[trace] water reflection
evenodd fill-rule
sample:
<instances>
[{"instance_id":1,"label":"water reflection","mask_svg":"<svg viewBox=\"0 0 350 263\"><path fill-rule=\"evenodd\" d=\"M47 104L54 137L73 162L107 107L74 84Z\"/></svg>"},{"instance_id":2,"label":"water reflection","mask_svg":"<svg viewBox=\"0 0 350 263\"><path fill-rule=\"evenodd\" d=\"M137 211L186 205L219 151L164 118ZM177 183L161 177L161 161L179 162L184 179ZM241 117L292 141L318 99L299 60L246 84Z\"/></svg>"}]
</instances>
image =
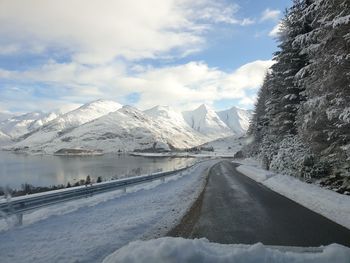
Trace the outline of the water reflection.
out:
<instances>
[{"instance_id":1,"label":"water reflection","mask_svg":"<svg viewBox=\"0 0 350 263\"><path fill-rule=\"evenodd\" d=\"M189 165L195 160L192 158L172 158L168 157L160 158L151 158L111 154L100 156L57 156L35 155L37 156L0 151L0 186L8 186L12 188L19 188L22 184L27 183L36 186L46 186L62 184L66 185L69 182L73 184L81 179L85 179L89 174L95 181L99 175L105 180L113 178L119 178L151 173L153 172L170 170Z\"/></svg>"}]
</instances>

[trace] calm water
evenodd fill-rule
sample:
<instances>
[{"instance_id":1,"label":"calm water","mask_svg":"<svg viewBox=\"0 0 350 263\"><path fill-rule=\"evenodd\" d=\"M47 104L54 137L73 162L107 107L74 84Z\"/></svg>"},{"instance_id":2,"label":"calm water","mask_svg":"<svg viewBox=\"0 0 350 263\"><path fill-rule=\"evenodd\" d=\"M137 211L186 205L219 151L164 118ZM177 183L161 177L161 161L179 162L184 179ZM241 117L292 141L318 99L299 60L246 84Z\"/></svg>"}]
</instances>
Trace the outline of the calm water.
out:
<instances>
[{"instance_id":1,"label":"calm water","mask_svg":"<svg viewBox=\"0 0 350 263\"><path fill-rule=\"evenodd\" d=\"M68 180L72 184L81 179L85 179L88 174L95 179L100 175L104 180L114 178L120 178L128 176L132 176L159 171L166 171L185 166L194 162L194 158L150 158L125 155L82 156L67 157L65 156L34 156L23 154L18 154L0 151L0 187L8 186L12 188L19 188L24 183L28 183L37 186L46 186L62 184L67 184Z\"/></svg>"}]
</instances>

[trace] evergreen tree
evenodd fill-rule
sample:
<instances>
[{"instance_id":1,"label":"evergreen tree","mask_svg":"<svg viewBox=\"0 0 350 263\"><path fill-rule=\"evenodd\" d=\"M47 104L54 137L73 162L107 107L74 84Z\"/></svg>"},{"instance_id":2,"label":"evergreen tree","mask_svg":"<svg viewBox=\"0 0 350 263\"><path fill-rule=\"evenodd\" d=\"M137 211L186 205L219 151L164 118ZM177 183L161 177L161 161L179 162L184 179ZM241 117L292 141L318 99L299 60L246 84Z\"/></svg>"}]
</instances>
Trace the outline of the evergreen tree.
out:
<instances>
[{"instance_id":1,"label":"evergreen tree","mask_svg":"<svg viewBox=\"0 0 350 263\"><path fill-rule=\"evenodd\" d=\"M333 167L343 166L343 172L350 173L350 115L350 2L346 0L295 0L292 7L287 11L282 23L282 32L279 38L279 51L275 53L274 59L276 63L272 66L271 71L266 77L263 85L259 93L253 116L248 133L254 137L254 149L259 149L251 152L255 154L261 152L260 157L266 159L267 169L274 157L274 167L282 167L275 160L282 161L288 152L293 152L306 155L304 164L309 172L314 164L317 169L323 165L316 167L323 160L331 160ZM295 145L299 150L287 151L282 147ZM314 156L307 157L309 153ZM324 174L320 168L320 173Z\"/></svg>"},{"instance_id":2,"label":"evergreen tree","mask_svg":"<svg viewBox=\"0 0 350 263\"><path fill-rule=\"evenodd\" d=\"M312 23L313 31L305 37L305 42L304 51L310 59L311 63L308 69L308 76L302 79L303 84L306 88L307 101L303 105L298 117L300 133L304 139L304 141L308 141L315 152L320 152L323 157L335 163L342 163L349 157L342 147L350 144L350 74L349 76L350 68L350 2L345 0L322 0L314 2L308 13L313 13L314 18Z\"/></svg>"},{"instance_id":3,"label":"evergreen tree","mask_svg":"<svg viewBox=\"0 0 350 263\"><path fill-rule=\"evenodd\" d=\"M268 87L270 82L271 76L272 75L268 73L265 77L264 82L261 88L258 92L257 100L253 114L247 134L253 137L254 141L254 144L257 145L261 143L263 138L266 133L266 128L268 124L266 116L266 101L268 97Z\"/></svg>"},{"instance_id":4,"label":"evergreen tree","mask_svg":"<svg viewBox=\"0 0 350 263\"><path fill-rule=\"evenodd\" d=\"M294 4L286 14L282 22L282 28L279 40L280 42L279 47L280 51L276 52L274 60L277 62L272 66L273 78L269 87L271 96L268 102L268 111L267 116L270 121L270 130L269 134L274 137L281 139L289 134L297 135L296 117L300 104L304 99L303 92L305 87L296 84L295 77L308 63L307 56L301 52L301 47L294 44L295 39L299 36L304 34L311 30L307 20L300 20L301 15L308 5L305 1L295 0Z\"/></svg>"}]
</instances>

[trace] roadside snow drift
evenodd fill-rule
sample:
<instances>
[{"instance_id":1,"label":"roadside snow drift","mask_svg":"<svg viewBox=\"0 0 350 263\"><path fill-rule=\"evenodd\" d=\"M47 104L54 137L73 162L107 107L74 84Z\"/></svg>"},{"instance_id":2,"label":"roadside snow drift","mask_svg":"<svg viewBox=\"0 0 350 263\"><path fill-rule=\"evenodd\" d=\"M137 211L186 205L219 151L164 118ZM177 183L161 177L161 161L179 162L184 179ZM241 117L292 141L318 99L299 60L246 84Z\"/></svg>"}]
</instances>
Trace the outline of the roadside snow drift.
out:
<instances>
[{"instance_id":1,"label":"roadside snow drift","mask_svg":"<svg viewBox=\"0 0 350 263\"><path fill-rule=\"evenodd\" d=\"M237 168L238 171L278 193L327 218L349 229L350 229L350 196L342 195L330 190L322 188L314 184L310 184L303 182L296 178L291 176L278 174L256 167L256 165L242 165ZM348 261L350 263L350 256Z\"/></svg>"},{"instance_id":2,"label":"roadside snow drift","mask_svg":"<svg viewBox=\"0 0 350 263\"><path fill-rule=\"evenodd\" d=\"M215 160L200 163L189 169L166 178L164 182L160 180L127 188L125 194L122 189L90 197L55 205L34 211L33 213L25 214L23 218L23 226L0 231L0 263L26 262L31 263L63 262L101 262L104 258L123 246L134 240L154 238L165 235L169 230L177 224L196 199L204 187L207 170L216 162Z\"/></svg>"},{"instance_id":3,"label":"roadside snow drift","mask_svg":"<svg viewBox=\"0 0 350 263\"><path fill-rule=\"evenodd\" d=\"M188 262L215 263L227 262L242 263L300 263L327 263L331 262L342 263L348 263L350 258L350 249L340 245L334 244L312 251L306 249L307 252L297 252L285 251L269 248L259 243L252 245L226 245L209 242L207 239L199 239L191 240L180 238L173 238L167 237L154 240L146 241L139 241L133 242L115 252L106 258L102 263L127 263L150 262L155 263L170 262L179 262L184 263Z\"/></svg>"}]
</instances>

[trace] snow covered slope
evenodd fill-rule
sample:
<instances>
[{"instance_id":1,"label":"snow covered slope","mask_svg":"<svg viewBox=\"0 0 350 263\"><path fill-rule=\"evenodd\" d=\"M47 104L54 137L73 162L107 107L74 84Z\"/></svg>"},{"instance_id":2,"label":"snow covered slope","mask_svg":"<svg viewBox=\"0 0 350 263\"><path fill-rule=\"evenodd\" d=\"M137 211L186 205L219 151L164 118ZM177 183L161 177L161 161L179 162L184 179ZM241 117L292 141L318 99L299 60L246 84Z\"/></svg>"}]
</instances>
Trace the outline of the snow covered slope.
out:
<instances>
[{"instance_id":1,"label":"snow covered slope","mask_svg":"<svg viewBox=\"0 0 350 263\"><path fill-rule=\"evenodd\" d=\"M122 105L113 101L105 100L97 100L92 102L85 104L78 108L74 110L62 115L49 124L46 128L61 130L62 131L74 127L76 127L83 124L115 111L121 108Z\"/></svg>"},{"instance_id":2,"label":"snow covered slope","mask_svg":"<svg viewBox=\"0 0 350 263\"><path fill-rule=\"evenodd\" d=\"M243 136L242 137L235 135L227 137L217 139L201 145L201 147L206 148L212 148L215 155L224 156L232 156L237 152L241 150L243 146L247 144L247 140L248 139Z\"/></svg>"},{"instance_id":3,"label":"snow covered slope","mask_svg":"<svg viewBox=\"0 0 350 263\"><path fill-rule=\"evenodd\" d=\"M1 122L0 125L0 130L4 133L13 138L17 138L38 128L59 116L55 113L51 113L47 114L42 112L32 112L18 116L14 116Z\"/></svg>"},{"instance_id":4,"label":"snow covered slope","mask_svg":"<svg viewBox=\"0 0 350 263\"><path fill-rule=\"evenodd\" d=\"M0 122L1 122L10 118L16 115L12 113L7 111L0 111Z\"/></svg>"},{"instance_id":5,"label":"snow covered slope","mask_svg":"<svg viewBox=\"0 0 350 263\"><path fill-rule=\"evenodd\" d=\"M109 113L117 110L121 108L122 106L116 102L104 100L98 100L86 104L74 110L60 116L59 116L38 129L31 132L25 135L23 140L15 144L13 147L14 148L22 149L27 147L31 148L35 148L38 150L46 143L52 142L56 137L59 137L77 127L88 122L98 118Z\"/></svg>"},{"instance_id":6,"label":"snow covered slope","mask_svg":"<svg viewBox=\"0 0 350 263\"><path fill-rule=\"evenodd\" d=\"M128 152L136 150L147 151L167 151L173 148L187 148L200 144L201 141L190 132L173 125L169 125L130 106L125 106L121 109L79 126L74 129L66 130L66 132L56 133L56 137L50 140L42 140L43 143L36 142L30 146L30 150L35 152L40 151L51 154L62 149L71 149L100 150L104 152L113 152L124 151ZM34 136L38 137L42 133L37 134L39 135L34 134L26 140L15 145L17 148L19 144L23 148L30 138Z\"/></svg>"},{"instance_id":7,"label":"snow covered slope","mask_svg":"<svg viewBox=\"0 0 350 263\"><path fill-rule=\"evenodd\" d=\"M232 130L235 134L240 135L244 134L247 130L249 126L249 122L251 118L252 114L252 112L247 110L241 109L234 107L231 108L223 111L217 112L217 114L222 121Z\"/></svg>"},{"instance_id":8,"label":"snow covered slope","mask_svg":"<svg viewBox=\"0 0 350 263\"><path fill-rule=\"evenodd\" d=\"M18 139L16 143L5 149L14 150L23 150L31 152L53 153L59 150L67 149L100 150L104 152L127 152L136 150L147 151L155 151L189 148L220 138L244 133L248 120L248 114L243 110L230 110L225 113L227 124L221 119L214 110L204 104L193 111L187 111L182 114L167 106L157 106L143 112L129 106L122 106L116 102L103 100L97 100L48 121L53 115L48 115L44 118L39 118L26 126L29 132Z\"/></svg>"},{"instance_id":9,"label":"snow covered slope","mask_svg":"<svg viewBox=\"0 0 350 263\"><path fill-rule=\"evenodd\" d=\"M213 109L208 106L204 104L192 111L187 111L183 112L183 117L190 127L202 134L214 139L226 137L234 134L229 127L222 121Z\"/></svg>"},{"instance_id":10,"label":"snow covered slope","mask_svg":"<svg viewBox=\"0 0 350 263\"><path fill-rule=\"evenodd\" d=\"M11 140L9 136L5 134L0 131L0 146L2 146L7 145L11 143Z\"/></svg>"},{"instance_id":11,"label":"snow covered slope","mask_svg":"<svg viewBox=\"0 0 350 263\"><path fill-rule=\"evenodd\" d=\"M164 235L177 224L189 209L201 192L205 184L205 175L208 168L215 164L214 159L199 164L182 172L166 178L164 184L159 180L131 187L124 193L122 189L46 207L27 213L23 214L23 226L13 228L7 231L1 231L3 229L9 229L14 221L11 217L0 220L0 249L1 263L55 263L78 262L101 262L107 256L119 248L136 239L147 239ZM153 263L146 260L140 263Z\"/></svg>"},{"instance_id":12,"label":"snow covered slope","mask_svg":"<svg viewBox=\"0 0 350 263\"><path fill-rule=\"evenodd\" d=\"M208 137L207 137L193 129L192 129L184 119L181 113L177 112L169 106L156 106L148 110L144 111L147 115L153 118L159 122L163 124L163 130L168 133L172 131L170 130L176 129L179 133L177 138L184 141L189 140L188 145L196 146L204 142L208 141Z\"/></svg>"}]
</instances>

